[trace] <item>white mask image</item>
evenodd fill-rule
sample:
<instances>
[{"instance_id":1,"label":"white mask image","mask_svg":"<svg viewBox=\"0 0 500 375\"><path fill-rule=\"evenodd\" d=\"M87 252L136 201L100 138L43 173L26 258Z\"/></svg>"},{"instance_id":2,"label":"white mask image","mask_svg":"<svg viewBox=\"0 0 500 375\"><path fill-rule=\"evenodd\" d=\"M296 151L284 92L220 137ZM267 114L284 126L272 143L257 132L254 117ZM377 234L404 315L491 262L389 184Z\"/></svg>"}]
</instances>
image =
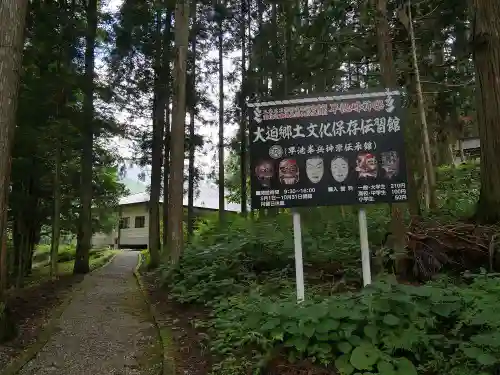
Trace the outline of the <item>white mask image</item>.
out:
<instances>
[{"instance_id":1,"label":"white mask image","mask_svg":"<svg viewBox=\"0 0 500 375\"><path fill-rule=\"evenodd\" d=\"M324 172L324 166L323 159L318 157L314 157L306 160L306 172L307 176L311 182L316 184L317 183L322 179Z\"/></svg>"},{"instance_id":2,"label":"white mask image","mask_svg":"<svg viewBox=\"0 0 500 375\"><path fill-rule=\"evenodd\" d=\"M345 181L349 173L349 167L348 163L346 159L342 157L337 157L332 160L331 165L331 170L332 176L337 182L341 182Z\"/></svg>"}]
</instances>

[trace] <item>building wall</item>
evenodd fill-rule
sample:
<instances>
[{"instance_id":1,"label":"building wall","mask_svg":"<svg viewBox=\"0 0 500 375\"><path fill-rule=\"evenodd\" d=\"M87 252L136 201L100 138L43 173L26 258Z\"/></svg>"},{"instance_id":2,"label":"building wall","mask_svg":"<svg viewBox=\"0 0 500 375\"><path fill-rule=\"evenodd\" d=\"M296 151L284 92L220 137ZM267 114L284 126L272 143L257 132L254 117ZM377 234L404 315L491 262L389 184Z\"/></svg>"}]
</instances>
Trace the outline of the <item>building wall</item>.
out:
<instances>
[{"instance_id":1,"label":"building wall","mask_svg":"<svg viewBox=\"0 0 500 375\"><path fill-rule=\"evenodd\" d=\"M95 247L114 246L116 238L118 247L125 248L129 247L136 248L147 248L149 243L148 233L149 231L149 220L148 203L146 202L120 206L120 216L121 220L128 218L128 227L117 230L109 234L97 233L92 236L92 246ZM195 207L194 211L195 215L200 215L204 213L214 212L214 210L206 209ZM136 228L136 218L143 217L144 227L140 228ZM163 213L162 207L160 204L160 220L161 220ZM185 212L185 221L187 218L187 212ZM230 211L228 213L237 214Z\"/></svg>"},{"instance_id":2,"label":"building wall","mask_svg":"<svg viewBox=\"0 0 500 375\"><path fill-rule=\"evenodd\" d=\"M119 242L120 246L143 246L145 249L148 245L148 237L149 217L147 203L141 203L121 207L121 216L122 220L128 218L128 228L124 228L120 229ZM144 227L140 228L136 228L136 218L144 216Z\"/></svg>"}]
</instances>

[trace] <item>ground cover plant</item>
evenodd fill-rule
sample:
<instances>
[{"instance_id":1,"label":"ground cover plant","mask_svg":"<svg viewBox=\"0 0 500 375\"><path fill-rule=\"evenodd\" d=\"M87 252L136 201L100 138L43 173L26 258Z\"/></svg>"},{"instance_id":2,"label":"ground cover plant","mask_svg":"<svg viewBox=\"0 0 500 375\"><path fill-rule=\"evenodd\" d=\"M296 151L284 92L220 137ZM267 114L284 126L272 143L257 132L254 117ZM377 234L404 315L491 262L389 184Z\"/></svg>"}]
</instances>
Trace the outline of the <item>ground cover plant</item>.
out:
<instances>
[{"instance_id":1,"label":"ground cover plant","mask_svg":"<svg viewBox=\"0 0 500 375\"><path fill-rule=\"evenodd\" d=\"M209 318L197 320L195 326L208 332L206 344L216 359L212 369L214 374L271 373L275 363L295 364L326 373L398 375L427 374L494 374L500 361L500 344L495 311L500 308L500 280L495 271L496 247L491 240L499 228L470 224L467 219L479 194L477 180L479 171L476 163L470 163L451 168L442 168L439 173L439 208L427 214L417 222L408 217L408 259L410 272L400 275L395 273L391 251L385 243L389 213L387 206L368 207L368 218L375 284L363 289L361 283L356 208L323 208L302 210L304 258L307 300L298 306L295 299L293 241L290 213L285 212L275 216L250 219L237 218L221 229L214 219L204 218L177 266L165 265L160 272L160 280L173 301L208 306L211 312Z\"/></svg>"}]
</instances>

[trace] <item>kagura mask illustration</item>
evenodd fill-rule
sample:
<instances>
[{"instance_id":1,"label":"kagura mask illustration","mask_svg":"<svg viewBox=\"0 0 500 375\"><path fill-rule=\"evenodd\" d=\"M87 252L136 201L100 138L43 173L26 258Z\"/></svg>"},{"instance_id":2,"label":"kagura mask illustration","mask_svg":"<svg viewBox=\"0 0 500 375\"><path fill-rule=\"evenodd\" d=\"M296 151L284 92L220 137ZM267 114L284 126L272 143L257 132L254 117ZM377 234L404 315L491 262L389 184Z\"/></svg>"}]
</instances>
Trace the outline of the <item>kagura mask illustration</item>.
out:
<instances>
[{"instance_id":1,"label":"kagura mask illustration","mask_svg":"<svg viewBox=\"0 0 500 375\"><path fill-rule=\"evenodd\" d=\"M299 181L299 169L295 159L283 159L279 164L279 179L282 184L289 185L293 185Z\"/></svg>"},{"instance_id":2,"label":"kagura mask illustration","mask_svg":"<svg viewBox=\"0 0 500 375\"><path fill-rule=\"evenodd\" d=\"M390 179L391 178L397 175L399 170L399 157L396 151L388 151L390 152L385 152L381 153L382 168L385 172L385 176Z\"/></svg>"},{"instance_id":3,"label":"kagura mask illustration","mask_svg":"<svg viewBox=\"0 0 500 375\"><path fill-rule=\"evenodd\" d=\"M377 160L374 154L368 153L362 153L358 154L357 161L357 165L356 170L358 173L359 178L376 178L378 174L378 169Z\"/></svg>"},{"instance_id":4,"label":"kagura mask illustration","mask_svg":"<svg viewBox=\"0 0 500 375\"><path fill-rule=\"evenodd\" d=\"M262 185L266 187L270 187L271 183L271 180L275 172L273 164L269 161L262 161L256 166L255 171L256 176Z\"/></svg>"},{"instance_id":5,"label":"kagura mask illustration","mask_svg":"<svg viewBox=\"0 0 500 375\"><path fill-rule=\"evenodd\" d=\"M341 182L345 181L349 173L349 167L348 163L346 159L342 157L335 157L331 162L331 170L332 176L336 182Z\"/></svg>"},{"instance_id":6,"label":"kagura mask illustration","mask_svg":"<svg viewBox=\"0 0 500 375\"><path fill-rule=\"evenodd\" d=\"M307 176L311 182L315 184L319 182L322 178L324 173L324 163L322 158L317 157L313 157L306 160L306 172Z\"/></svg>"}]
</instances>

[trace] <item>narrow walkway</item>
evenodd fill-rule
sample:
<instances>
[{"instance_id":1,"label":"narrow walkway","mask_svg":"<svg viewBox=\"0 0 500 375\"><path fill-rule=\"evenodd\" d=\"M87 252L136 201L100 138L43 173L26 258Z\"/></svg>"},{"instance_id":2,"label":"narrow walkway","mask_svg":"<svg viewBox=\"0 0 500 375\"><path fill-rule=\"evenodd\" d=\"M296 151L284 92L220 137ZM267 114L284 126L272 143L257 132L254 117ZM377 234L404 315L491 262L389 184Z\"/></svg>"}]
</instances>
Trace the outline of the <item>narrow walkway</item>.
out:
<instances>
[{"instance_id":1,"label":"narrow walkway","mask_svg":"<svg viewBox=\"0 0 500 375\"><path fill-rule=\"evenodd\" d=\"M61 317L56 332L38 355L22 368L19 374L24 375L139 375L157 374L161 368L162 353L156 330L150 319L146 305L132 273L138 261L138 252L126 251L117 255L112 263L94 272L86 277L70 304Z\"/></svg>"}]
</instances>

